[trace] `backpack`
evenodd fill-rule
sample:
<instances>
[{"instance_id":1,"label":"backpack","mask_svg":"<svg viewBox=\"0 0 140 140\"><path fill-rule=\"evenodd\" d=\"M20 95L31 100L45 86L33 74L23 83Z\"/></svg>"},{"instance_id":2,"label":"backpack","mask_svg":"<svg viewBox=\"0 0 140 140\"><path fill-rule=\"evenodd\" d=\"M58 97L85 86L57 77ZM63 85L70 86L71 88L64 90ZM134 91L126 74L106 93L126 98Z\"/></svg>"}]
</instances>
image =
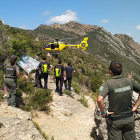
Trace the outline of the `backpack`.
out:
<instances>
[{"instance_id":1,"label":"backpack","mask_svg":"<svg viewBox=\"0 0 140 140\"><path fill-rule=\"evenodd\" d=\"M56 77L60 77L61 75L61 66L59 66L55 68L55 75Z\"/></svg>"},{"instance_id":2,"label":"backpack","mask_svg":"<svg viewBox=\"0 0 140 140\"><path fill-rule=\"evenodd\" d=\"M42 63L41 69L43 73L48 73L48 66L45 62L43 65Z\"/></svg>"}]
</instances>

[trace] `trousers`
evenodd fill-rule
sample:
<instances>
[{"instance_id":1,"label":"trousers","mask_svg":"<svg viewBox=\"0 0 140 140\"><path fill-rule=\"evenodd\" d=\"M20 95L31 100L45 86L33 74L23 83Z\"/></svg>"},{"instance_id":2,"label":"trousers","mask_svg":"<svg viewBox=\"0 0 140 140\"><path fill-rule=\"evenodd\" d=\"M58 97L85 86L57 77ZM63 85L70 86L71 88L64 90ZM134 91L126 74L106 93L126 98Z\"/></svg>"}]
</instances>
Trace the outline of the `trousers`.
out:
<instances>
[{"instance_id":1,"label":"trousers","mask_svg":"<svg viewBox=\"0 0 140 140\"><path fill-rule=\"evenodd\" d=\"M35 73L35 80L37 80L39 76L39 70L36 70Z\"/></svg>"},{"instance_id":2,"label":"trousers","mask_svg":"<svg viewBox=\"0 0 140 140\"><path fill-rule=\"evenodd\" d=\"M14 107L16 106L16 100L17 88L17 84L14 78L5 78L5 82L6 86L10 89L10 94L8 100L8 105L10 105Z\"/></svg>"},{"instance_id":3,"label":"trousers","mask_svg":"<svg viewBox=\"0 0 140 140\"><path fill-rule=\"evenodd\" d=\"M136 140L135 127L134 118L132 115L131 117L123 119L113 121L113 125L111 126L107 125L108 133L108 140Z\"/></svg>"},{"instance_id":4,"label":"trousers","mask_svg":"<svg viewBox=\"0 0 140 140\"><path fill-rule=\"evenodd\" d=\"M60 95L62 95L62 88L64 79L61 77L56 77L56 90L58 90ZM60 81L60 85L59 87L59 83Z\"/></svg>"},{"instance_id":5,"label":"trousers","mask_svg":"<svg viewBox=\"0 0 140 140\"><path fill-rule=\"evenodd\" d=\"M43 87L41 81L42 78L44 78L44 89L45 89L49 88L47 87L48 77L48 73L41 73L38 77L38 81L37 86L39 83L41 89Z\"/></svg>"},{"instance_id":6,"label":"trousers","mask_svg":"<svg viewBox=\"0 0 140 140\"><path fill-rule=\"evenodd\" d=\"M71 90L71 82L72 78L68 78L64 81L65 85L65 89ZM67 80L68 82L68 89L67 86Z\"/></svg>"}]
</instances>

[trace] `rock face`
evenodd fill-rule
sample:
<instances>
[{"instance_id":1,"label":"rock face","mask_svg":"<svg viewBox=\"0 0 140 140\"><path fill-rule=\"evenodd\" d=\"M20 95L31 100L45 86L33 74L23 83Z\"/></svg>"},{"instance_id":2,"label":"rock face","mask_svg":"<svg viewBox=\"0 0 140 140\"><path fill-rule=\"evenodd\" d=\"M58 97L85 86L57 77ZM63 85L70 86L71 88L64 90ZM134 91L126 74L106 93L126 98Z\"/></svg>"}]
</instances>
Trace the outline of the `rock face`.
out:
<instances>
[{"instance_id":1,"label":"rock face","mask_svg":"<svg viewBox=\"0 0 140 140\"><path fill-rule=\"evenodd\" d=\"M50 25L50 27L62 29L63 30L72 32L78 34L82 36L86 35L87 33L93 31L95 29L101 28L99 26L95 25L80 24L80 23L72 21L69 22L65 24L64 25L55 23L55 24Z\"/></svg>"},{"instance_id":2,"label":"rock face","mask_svg":"<svg viewBox=\"0 0 140 140\"><path fill-rule=\"evenodd\" d=\"M114 36L118 38L118 39L129 47L129 50L132 46L134 52L140 54L140 44L139 44L132 39L134 38L127 36L129 35L121 34L115 34ZM131 47L130 48L130 46L131 46Z\"/></svg>"},{"instance_id":3,"label":"rock face","mask_svg":"<svg viewBox=\"0 0 140 140\"><path fill-rule=\"evenodd\" d=\"M93 128L96 132L96 136L97 140L108 140L107 129L106 120L103 118L102 118L100 110L98 107L97 102L96 104L96 108L94 114L94 118L96 125L96 126L97 127ZM137 111L137 113L134 113L135 123L136 136L136 140L140 140L140 107ZM134 92L133 93L132 104L134 105L138 98L138 94ZM104 100L105 108L107 111L108 109L108 97L106 96Z\"/></svg>"},{"instance_id":4,"label":"rock face","mask_svg":"<svg viewBox=\"0 0 140 140\"><path fill-rule=\"evenodd\" d=\"M43 137L36 128L35 128L33 123L32 122L32 118L30 113L23 111L17 108L11 107L6 105L6 103L1 103L0 108L0 140L46 140Z\"/></svg>"}]
</instances>

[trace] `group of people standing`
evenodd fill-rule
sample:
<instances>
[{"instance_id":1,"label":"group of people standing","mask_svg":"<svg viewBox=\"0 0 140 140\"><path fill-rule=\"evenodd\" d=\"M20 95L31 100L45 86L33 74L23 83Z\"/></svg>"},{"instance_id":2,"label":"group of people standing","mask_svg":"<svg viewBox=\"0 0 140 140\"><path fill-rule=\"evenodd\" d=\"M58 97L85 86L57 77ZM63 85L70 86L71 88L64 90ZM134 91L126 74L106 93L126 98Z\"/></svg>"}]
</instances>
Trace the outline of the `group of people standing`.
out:
<instances>
[{"instance_id":1,"label":"group of people standing","mask_svg":"<svg viewBox=\"0 0 140 140\"><path fill-rule=\"evenodd\" d=\"M140 94L140 89L140 85L129 78L124 78L121 76L122 70L122 64L116 61L112 61L109 67L109 71L110 75L112 78L108 80L105 81L100 88L97 100L98 105L101 111L101 114L104 119L105 117L107 121L108 137L109 140L135 140L136 138L135 130L135 126L133 114L138 108L140 105L140 95L139 95L136 103L132 108L132 99L133 91L134 91ZM8 102L8 105L15 106L15 102L17 86L17 78L20 75L18 66L15 63L17 59L18 58L14 55L13 55L9 64L6 65L4 69L4 84L11 90ZM65 68L62 66L62 62L59 58L58 63L58 64L54 67L54 73L56 80L56 91L59 92L59 95L63 95L62 90L63 82L65 83L65 87L67 90L67 86L66 82L68 81L68 90L71 90L71 82L72 76L75 72L75 71L71 66L69 61L67 66ZM43 56L43 60L39 65L36 70L36 75L35 77L38 81L38 83L42 88L41 79L44 78L44 88L47 89L48 73L50 71L53 69L52 65L46 61L46 56ZM104 105L103 100L108 94L109 102L109 106L108 111L105 110L105 106ZM38 62L40 53L38 52L36 57L35 58ZM39 73L39 68L41 71L41 73Z\"/></svg>"},{"instance_id":2,"label":"group of people standing","mask_svg":"<svg viewBox=\"0 0 140 140\"><path fill-rule=\"evenodd\" d=\"M20 75L20 73L18 65L16 64L17 58L17 56L16 55L12 55L10 59L10 61L4 68L4 77L3 75L4 85L7 87L11 90L10 93L8 100L8 105L15 107L16 107L16 103L17 87L17 79ZM56 92L59 92L59 94L61 97L63 93L62 91L63 81L65 84L65 89L71 90L71 82L72 76L75 72L75 70L70 66L70 62L68 62L68 66L64 68L61 64L62 62L61 58L60 60L59 58L58 63L54 68L54 73L56 81ZM35 71L35 78L37 83L37 87L39 85L41 89L43 87L41 81L42 78L44 78L44 89L48 89L47 82L48 84L48 74L53 68L53 67L50 63L46 61L46 56L43 56L42 58L43 60L39 64ZM39 54L39 51L34 59L38 61L39 61L40 52ZM67 86L67 80L68 82L68 89Z\"/></svg>"},{"instance_id":3,"label":"group of people standing","mask_svg":"<svg viewBox=\"0 0 140 140\"><path fill-rule=\"evenodd\" d=\"M61 97L63 93L62 90L63 82L65 85L65 89L71 90L71 82L72 76L75 72L75 71L71 66L70 62L68 62L68 64L64 69L64 66L62 64L62 60L60 59L59 58L58 63L54 68L54 74L56 81L56 90L54 91L59 92L59 94ZM36 70L35 77L35 78L37 81L37 85L39 85L41 89L43 87L41 81L42 78L44 78L44 89L45 89L49 88L47 87L48 77L48 72L50 72L53 68L53 67L50 63L46 61L46 56L43 56L43 61L41 62L40 63ZM38 52L36 57L34 59L38 61L39 61L39 57L40 53ZM40 69L41 73L39 75L39 71ZM68 89L67 86L67 80L68 82Z\"/></svg>"}]
</instances>

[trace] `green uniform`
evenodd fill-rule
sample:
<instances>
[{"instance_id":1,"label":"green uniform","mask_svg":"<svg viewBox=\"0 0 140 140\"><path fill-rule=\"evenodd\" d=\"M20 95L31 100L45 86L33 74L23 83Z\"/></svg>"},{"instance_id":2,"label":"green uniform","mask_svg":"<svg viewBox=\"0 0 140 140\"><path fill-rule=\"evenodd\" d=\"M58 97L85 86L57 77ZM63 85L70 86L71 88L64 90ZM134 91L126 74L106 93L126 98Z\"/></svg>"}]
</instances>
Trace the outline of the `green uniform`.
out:
<instances>
[{"instance_id":1,"label":"green uniform","mask_svg":"<svg viewBox=\"0 0 140 140\"><path fill-rule=\"evenodd\" d=\"M10 63L6 65L4 69L5 79L5 83L7 87L11 90L8 101L8 105L14 106L15 108L16 104L15 102L17 90L17 76L16 76L18 72L19 74L19 68L16 64L12 65Z\"/></svg>"},{"instance_id":2,"label":"green uniform","mask_svg":"<svg viewBox=\"0 0 140 140\"><path fill-rule=\"evenodd\" d=\"M112 117L119 116L123 115L127 113L131 113L132 111L132 97L133 91L138 92L140 92L140 85L128 78L123 78L122 76L118 75L117 75L108 80L105 81L102 85L99 90L99 95L103 96L104 98L107 94L108 95L109 101L109 107L108 111L110 112L114 112L114 115L113 113ZM113 125L112 126L108 126L108 132L109 140L122 140L122 136L124 140L135 140L135 128L134 119L132 115L131 117L113 121Z\"/></svg>"}]
</instances>

